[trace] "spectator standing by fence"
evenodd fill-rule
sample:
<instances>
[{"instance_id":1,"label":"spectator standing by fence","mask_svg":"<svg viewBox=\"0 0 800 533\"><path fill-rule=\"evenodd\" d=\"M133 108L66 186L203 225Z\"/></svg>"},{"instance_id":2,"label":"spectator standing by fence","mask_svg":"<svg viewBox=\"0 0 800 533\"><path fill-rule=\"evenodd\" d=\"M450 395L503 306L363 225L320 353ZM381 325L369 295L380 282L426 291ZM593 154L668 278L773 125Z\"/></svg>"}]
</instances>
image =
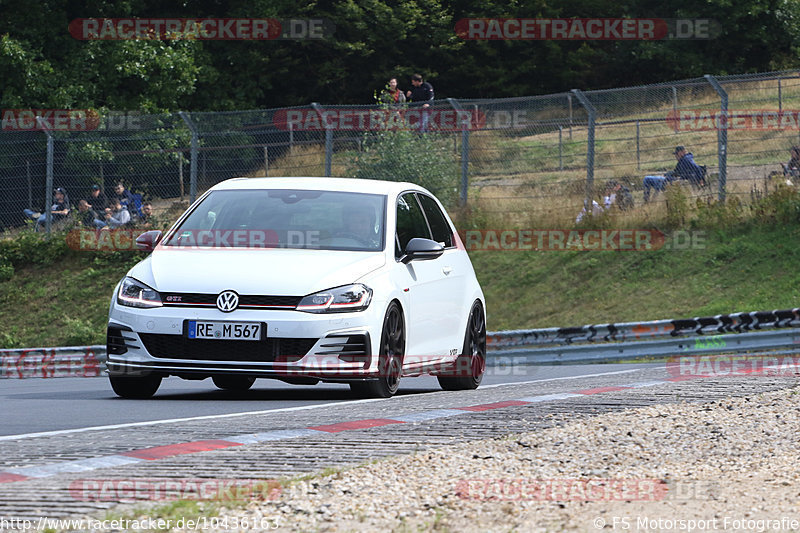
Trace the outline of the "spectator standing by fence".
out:
<instances>
[{"instance_id":1,"label":"spectator standing by fence","mask_svg":"<svg viewBox=\"0 0 800 533\"><path fill-rule=\"evenodd\" d=\"M407 97L413 106L421 108L420 117L420 127L419 131L424 134L428 129L430 103L434 100L434 87L429 83L424 81L422 75L418 74L414 74L411 78L411 82L413 89L407 91Z\"/></svg>"},{"instance_id":2,"label":"spectator standing by fence","mask_svg":"<svg viewBox=\"0 0 800 533\"><path fill-rule=\"evenodd\" d=\"M390 78L388 81L386 86L379 96L379 101L384 104L395 105L399 105L406 102L406 97L402 91L398 87L397 78Z\"/></svg>"}]
</instances>

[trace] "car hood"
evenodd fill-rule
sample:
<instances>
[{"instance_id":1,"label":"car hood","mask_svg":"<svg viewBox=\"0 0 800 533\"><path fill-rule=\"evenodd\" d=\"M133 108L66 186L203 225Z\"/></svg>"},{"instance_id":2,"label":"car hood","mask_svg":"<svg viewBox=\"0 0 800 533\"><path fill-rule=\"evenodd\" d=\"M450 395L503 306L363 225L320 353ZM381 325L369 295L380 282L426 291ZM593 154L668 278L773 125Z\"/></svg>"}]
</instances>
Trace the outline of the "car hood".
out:
<instances>
[{"instance_id":1,"label":"car hood","mask_svg":"<svg viewBox=\"0 0 800 533\"><path fill-rule=\"evenodd\" d=\"M233 290L240 294L301 296L338 286L349 284L383 266L386 261L384 252L361 252L291 249L248 249L204 250L171 249L159 247L145 260L134 267L128 274L160 291L168 292L218 293L224 290Z\"/></svg>"}]
</instances>

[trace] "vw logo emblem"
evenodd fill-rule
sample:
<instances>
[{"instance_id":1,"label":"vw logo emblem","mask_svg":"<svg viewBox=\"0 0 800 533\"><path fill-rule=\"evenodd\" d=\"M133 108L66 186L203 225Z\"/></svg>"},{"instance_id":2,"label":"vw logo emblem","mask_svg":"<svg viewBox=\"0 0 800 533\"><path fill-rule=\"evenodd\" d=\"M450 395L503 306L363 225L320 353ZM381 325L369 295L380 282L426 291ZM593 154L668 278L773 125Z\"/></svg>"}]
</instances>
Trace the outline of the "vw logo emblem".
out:
<instances>
[{"instance_id":1,"label":"vw logo emblem","mask_svg":"<svg viewBox=\"0 0 800 533\"><path fill-rule=\"evenodd\" d=\"M237 293L231 290L227 290L220 293L217 298L216 305L220 311L225 312L229 312L234 311L238 307L239 303L239 297Z\"/></svg>"}]
</instances>

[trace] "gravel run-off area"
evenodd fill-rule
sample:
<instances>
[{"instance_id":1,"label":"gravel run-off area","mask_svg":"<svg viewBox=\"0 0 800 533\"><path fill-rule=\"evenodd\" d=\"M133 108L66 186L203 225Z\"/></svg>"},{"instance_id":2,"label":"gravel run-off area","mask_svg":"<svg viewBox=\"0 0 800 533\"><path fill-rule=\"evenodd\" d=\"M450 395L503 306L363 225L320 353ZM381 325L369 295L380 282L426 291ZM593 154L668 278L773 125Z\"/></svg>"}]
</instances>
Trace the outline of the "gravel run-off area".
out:
<instances>
[{"instance_id":1,"label":"gravel run-off area","mask_svg":"<svg viewBox=\"0 0 800 533\"><path fill-rule=\"evenodd\" d=\"M288 531L548 531L800 531L800 389L788 389L707 403L674 403L605 414L540 431L441 447L411 455L401 456L289 484L275 500L253 501L241 509L224 509L220 517L237 518L243 523L273 523Z\"/></svg>"}]
</instances>

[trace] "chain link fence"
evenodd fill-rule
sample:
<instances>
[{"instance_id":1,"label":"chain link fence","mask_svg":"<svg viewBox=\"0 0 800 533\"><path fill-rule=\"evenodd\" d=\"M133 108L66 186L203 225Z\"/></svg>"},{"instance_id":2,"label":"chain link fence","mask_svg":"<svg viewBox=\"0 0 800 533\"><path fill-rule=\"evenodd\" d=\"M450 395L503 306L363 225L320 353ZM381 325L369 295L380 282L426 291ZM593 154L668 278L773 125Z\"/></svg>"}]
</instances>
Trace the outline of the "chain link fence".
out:
<instances>
[{"instance_id":1,"label":"chain link fence","mask_svg":"<svg viewBox=\"0 0 800 533\"><path fill-rule=\"evenodd\" d=\"M214 113L179 113L155 115L69 111L42 114L24 110L3 110L0 138L0 229L24 226L23 209L45 213L43 230L64 222L43 207L54 203L54 187L65 188L74 213L81 198L91 201L92 186L98 184L112 199L117 182L151 202L157 214L176 215L206 189L227 178L243 176L340 176L411 181L427 187L453 207L465 205L502 218L508 225L574 224L577 213L592 200L602 202L610 181L619 184L632 198L624 214L638 221L663 217L665 195L653 190L652 202L644 204L643 177L660 176L676 166L675 146L685 146L697 163L706 167L708 175L700 187L679 179L688 199L708 203L725 199L749 206L777 183L793 184L798 173L781 167L790 161L790 147L800 144L800 72L786 71L747 75L696 78L647 86L505 99L450 99L433 101L429 107L392 105L332 106L317 103L290 108Z\"/></svg>"}]
</instances>

